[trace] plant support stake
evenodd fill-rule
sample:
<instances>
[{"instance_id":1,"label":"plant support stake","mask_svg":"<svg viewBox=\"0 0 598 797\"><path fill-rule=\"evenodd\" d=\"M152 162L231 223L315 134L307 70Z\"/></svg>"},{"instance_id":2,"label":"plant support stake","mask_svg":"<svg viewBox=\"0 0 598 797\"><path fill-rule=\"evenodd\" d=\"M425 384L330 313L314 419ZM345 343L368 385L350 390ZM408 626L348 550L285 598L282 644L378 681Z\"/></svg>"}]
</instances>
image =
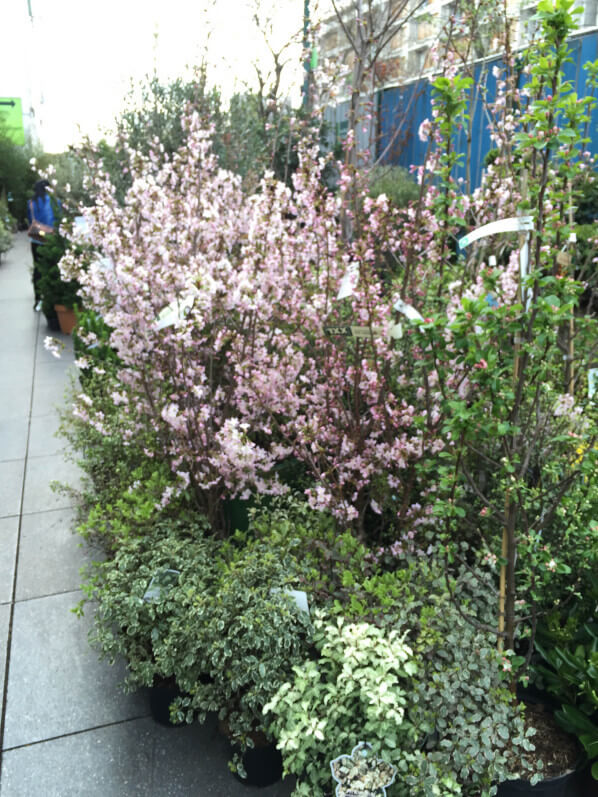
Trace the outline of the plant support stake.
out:
<instances>
[{"instance_id":1,"label":"plant support stake","mask_svg":"<svg viewBox=\"0 0 598 797\"><path fill-rule=\"evenodd\" d=\"M496 221L479 227L458 240L459 249L462 250L472 243L485 237L493 235L511 232L519 232L519 248L520 276L518 288L518 301L525 302L527 311L531 300L531 295L525 289L524 283L529 271L529 233L533 228L533 216L519 216ZM507 567L506 561L509 549L509 519L511 512L511 501L508 491L505 497L505 515L506 523L503 529L501 548L501 557L502 561L499 580L499 592L498 649L502 650L504 646ZM513 384L516 384L519 377L519 359L520 339L517 335L514 342Z\"/></svg>"}]
</instances>

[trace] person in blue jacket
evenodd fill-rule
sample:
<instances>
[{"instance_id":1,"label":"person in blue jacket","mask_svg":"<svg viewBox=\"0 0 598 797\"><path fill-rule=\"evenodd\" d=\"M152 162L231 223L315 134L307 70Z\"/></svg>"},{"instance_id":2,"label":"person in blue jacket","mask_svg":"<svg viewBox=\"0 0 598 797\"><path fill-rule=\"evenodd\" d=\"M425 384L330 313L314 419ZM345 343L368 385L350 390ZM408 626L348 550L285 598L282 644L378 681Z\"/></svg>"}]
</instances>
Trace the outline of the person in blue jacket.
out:
<instances>
[{"instance_id":1,"label":"person in blue jacket","mask_svg":"<svg viewBox=\"0 0 598 797\"><path fill-rule=\"evenodd\" d=\"M31 224L34 217L37 222L54 228L59 220L56 217L55 210L60 208L60 202L52 200L50 194L46 191L50 184L49 181L44 179L36 182L34 186L34 193L32 199L28 202L27 209L27 215L29 224ZM33 285L35 297L35 301L34 306L36 310L41 308L41 297L38 286L39 280L41 275L38 267L40 250L42 243L31 238L30 237L33 261Z\"/></svg>"}]
</instances>

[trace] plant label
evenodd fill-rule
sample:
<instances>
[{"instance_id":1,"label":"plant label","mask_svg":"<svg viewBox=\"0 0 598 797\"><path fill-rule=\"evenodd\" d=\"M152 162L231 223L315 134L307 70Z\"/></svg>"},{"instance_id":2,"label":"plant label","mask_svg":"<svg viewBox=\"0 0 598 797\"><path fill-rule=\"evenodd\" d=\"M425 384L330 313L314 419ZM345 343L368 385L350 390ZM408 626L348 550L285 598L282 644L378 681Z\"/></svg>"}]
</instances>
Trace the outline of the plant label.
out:
<instances>
[{"instance_id":1,"label":"plant label","mask_svg":"<svg viewBox=\"0 0 598 797\"><path fill-rule=\"evenodd\" d=\"M461 250L465 248L474 242L484 237L509 232L521 232L528 231L533 229L533 216L522 216L520 217L513 217L489 223L478 228L469 233L458 240L458 245Z\"/></svg>"},{"instance_id":2,"label":"plant label","mask_svg":"<svg viewBox=\"0 0 598 797\"><path fill-rule=\"evenodd\" d=\"M410 320L415 320L424 321L423 316L412 306L408 304L399 298L395 303L393 307L397 311L401 313L406 316Z\"/></svg>"},{"instance_id":3,"label":"plant label","mask_svg":"<svg viewBox=\"0 0 598 797\"><path fill-rule=\"evenodd\" d=\"M343 278L336 298L339 300L346 298L354 294L354 291L358 283L359 277L359 269L358 264L351 264L349 267Z\"/></svg>"}]
</instances>

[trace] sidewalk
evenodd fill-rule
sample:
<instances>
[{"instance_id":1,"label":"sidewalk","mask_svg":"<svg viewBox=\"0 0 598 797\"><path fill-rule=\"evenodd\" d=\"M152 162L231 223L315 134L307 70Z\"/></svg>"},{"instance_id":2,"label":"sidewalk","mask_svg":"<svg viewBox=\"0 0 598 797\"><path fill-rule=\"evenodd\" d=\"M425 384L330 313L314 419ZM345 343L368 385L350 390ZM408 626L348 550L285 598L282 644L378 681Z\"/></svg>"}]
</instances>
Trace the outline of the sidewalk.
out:
<instances>
[{"instance_id":1,"label":"sidewalk","mask_svg":"<svg viewBox=\"0 0 598 797\"><path fill-rule=\"evenodd\" d=\"M126 696L118 686L124 670L101 661L87 643L89 612L80 620L69 610L79 602L79 569L88 556L71 530L74 513L71 499L50 489L52 479L77 486L78 469L64 457L64 441L53 436L59 424L55 405L61 405L71 374L76 374L70 337L52 332L67 345L59 361L44 349L43 341L48 332L43 314L33 311L33 293L29 276L30 250L26 236L20 233L0 265L0 648L1 750L0 797L121 797L131 795L198 797L248 797L258 793L264 797L288 797L293 787L289 782L258 790L238 783L227 769L230 748L211 723L168 729L151 720L145 692Z\"/></svg>"}]
</instances>

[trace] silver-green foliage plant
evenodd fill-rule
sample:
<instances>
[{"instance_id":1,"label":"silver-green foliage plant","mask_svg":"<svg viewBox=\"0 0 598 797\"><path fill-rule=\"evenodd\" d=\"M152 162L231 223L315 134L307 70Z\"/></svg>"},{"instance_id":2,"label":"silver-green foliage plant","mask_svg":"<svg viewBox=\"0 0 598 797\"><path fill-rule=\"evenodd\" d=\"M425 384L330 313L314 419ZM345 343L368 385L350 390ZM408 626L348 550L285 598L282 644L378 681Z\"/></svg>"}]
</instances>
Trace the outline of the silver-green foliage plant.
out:
<instances>
[{"instance_id":1,"label":"silver-green foliage plant","mask_svg":"<svg viewBox=\"0 0 598 797\"><path fill-rule=\"evenodd\" d=\"M12 246L12 241L13 237L10 230L4 222L2 218L0 218L0 256L8 251Z\"/></svg>"},{"instance_id":2,"label":"silver-green foliage plant","mask_svg":"<svg viewBox=\"0 0 598 797\"><path fill-rule=\"evenodd\" d=\"M157 523L151 531L146 529L143 535L132 535L122 538L113 557L91 565L84 588L86 600L96 602L94 624L90 632L90 643L113 664L119 657L124 657L128 666L124 687L128 691L144 686L150 686L158 679L173 678L174 666L171 661L164 667L165 657L158 661L155 651L162 648L172 622L184 620L187 610L186 596L190 592L208 590L216 551L216 541L205 534L207 525L199 518L191 522L170 520ZM158 599L148 599L147 594L152 579L166 570L179 570L178 584L167 590L162 590ZM83 612L81 603L77 612Z\"/></svg>"},{"instance_id":3,"label":"silver-green foliage plant","mask_svg":"<svg viewBox=\"0 0 598 797\"><path fill-rule=\"evenodd\" d=\"M305 660L311 632L310 616L300 610L284 590L296 585L293 580L294 563L262 543L247 544L239 549L226 542L211 567L216 577L207 588L188 588L184 598L186 611L177 614L155 654L162 670L173 671L179 686L187 696L179 700L175 716L180 721L206 717L206 712L217 712L229 736L242 750L254 744L255 734L267 732L262 712L263 707L292 674L292 667Z\"/></svg>"}]
</instances>

